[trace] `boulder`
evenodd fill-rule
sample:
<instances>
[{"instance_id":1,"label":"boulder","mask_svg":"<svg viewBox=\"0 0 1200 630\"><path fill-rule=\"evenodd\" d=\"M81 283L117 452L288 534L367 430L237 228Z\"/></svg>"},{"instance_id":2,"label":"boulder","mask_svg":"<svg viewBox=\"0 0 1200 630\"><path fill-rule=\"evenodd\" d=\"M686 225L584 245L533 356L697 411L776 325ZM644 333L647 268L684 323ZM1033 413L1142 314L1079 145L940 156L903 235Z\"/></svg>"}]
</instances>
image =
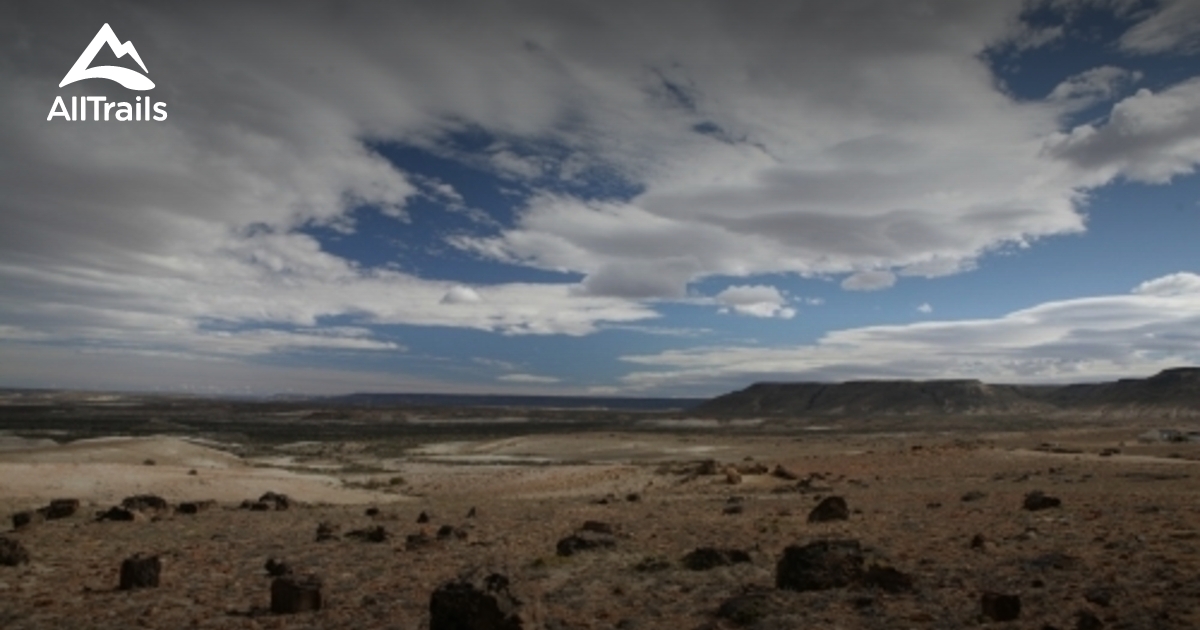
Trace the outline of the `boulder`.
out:
<instances>
[{"instance_id":1,"label":"boulder","mask_svg":"<svg viewBox=\"0 0 1200 630\"><path fill-rule=\"evenodd\" d=\"M273 579L271 586L271 612L275 614L293 614L303 612L320 610L322 606L322 582L318 577L311 575L300 577L285 575Z\"/></svg>"},{"instance_id":2,"label":"boulder","mask_svg":"<svg viewBox=\"0 0 1200 630\"><path fill-rule=\"evenodd\" d=\"M78 499L56 499L51 501L49 505L38 510L43 515L46 520L52 520L66 518L75 514L78 510L81 504Z\"/></svg>"},{"instance_id":3,"label":"boulder","mask_svg":"<svg viewBox=\"0 0 1200 630\"><path fill-rule=\"evenodd\" d=\"M39 510L31 510L14 513L12 517L13 530L19 530L44 521L45 517L44 513Z\"/></svg>"},{"instance_id":4,"label":"boulder","mask_svg":"<svg viewBox=\"0 0 1200 630\"><path fill-rule=\"evenodd\" d=\"M268 491L258 499L258 503L264 503L269 505L276 510L286 510L291 507L292 502L288 496L280 493Z\"/></svg>"},{"instance_id":5,"label":"boulder","mask_svg":"<svg viewBox=\"0 0 1200 630\"><path fill-rule=\"evenodd\" d=\"M1061 500L1057 498L1046 495L1041 490L1035 490L1025 495L1023 503L1023 509L1030 511L1035 511L1058 507L1061 505Z\"/></svg>"},{"instance_id":6,"label":"boulder","mask_svg":"<svg viewBox=\"0 0 1200 630\"><path fill-rule=\"evenodd\" d=\"M838 520L848 520L849 516L849 510L845 499L839 496L829 496L822 500L809 514L807 520L810 523L828 522Z\"/></svg>"},{"instance_id":7,"label":"boulder","mask_svg":"<svg viewBox=\"0 0 1200 630\"><path fill-rule=\"evenodd\" d=\"M30 559L28 552L19 541L5 537L0 536L0 566L8 566L13 567L23 564L29 563Z\"/></svg>"},{"instance_id":8,"label":"boulder","mask_svg":"<svg viewBox=\"0 0 1200 630\"><path fill-rule=\"evenodd\" d=\"M363 529L353 530L346 533L346 537L366 542L383 543L391 537L382 525Z\"/></svg>"},{"instance_id":9,"label":"boulder","mask_svg":"<svg viewBox=\"0 0 1200 630\"><path fill-rule=\"evenodd\" d=\"M1004 594L993 592L984 592L981 597L981 612L985 618L995 621L1010 621L1018 618L1021 610L1021 602L1018 595Z\"/></svg>"},{"instance_id":10,"label":"boulder","mask_svg":"<svg viewBox=\"0 0 1200 630\"><path fill-rule=\"evenodd\" d=\"M862 583L866 586L880 589L886 592L895 594L913 591L913 578L909 575L902 572L892 567L874 564L867 569L862 578Z\"/></svg>"},{"instance_id":11,"label":"boulder","mask_svg":"<svg viewBox=\"0 0 1200 630\"><path fill-rule=\"evenodd\" d=\"M777 464L771 471L771 475L780 479L792 481L799 479L799 475L787 468L781 464Z\"/></svg>"},{"instance_id":12,"label":"boulder","mask_svg":"<svg viewBox=\"0 0 1200 630\"><path fill-rule=\"evenodd\" d=\"M416 522L419 524L425 524L429 523L431 519L427 512L423 511L418 515Z\"/></svg>"},{"instance_id":13,"label":"boulder","mask_svg":"<svg viewBox=\"0 0 1200 630\"><path fill-rule=\"evenodd\" d=\"M742 476L735 467L729 466L731 467L726 468L725 473L726 483L733 485L742 484Z\"/></svg>"},{"instance_id":14,"label":"boulder","mask_svg":"<svg viewBox=\"0 0 1200 630\"><path fill-rule=\"evenodd\" d=\"M748 553L743 550L727 548L701 547L695 549L684 556L682 560L683 566L691 570L698 571L708 570L720 566L726 566L739 563L750 563L751 559Z\"/></svg>"},{"instance_id":15,"label":"boulder","mask_svg":"<svg viewBox=\"0 0 1200 630\"><path fill-rule=\"evenodd\" d=\"M203 501L186 502L180 503L176 509L178 513L189 515L194 515L200 512L208 510L216 506L216 501L212 500L201 500Z\"/></svg>"},{"instance_id":16,"label":"boulder","mask_svg":"<svg viewBox=\"0 0 1200 630\"><path fill-rule=\"evenodd\" d=\"M329 540L334 540L338 538L340 529L337 525L327 522L322 522L318 524L316 535L316 541L321 542Z\"/></svg>"},{"instance_id":17,"label":"boulder","mask_svg":"<svg viewBox=\"0 0 1200 630\"><path fill-rule=\"evenodd\" d=\"M612 535L585 531L581 531L561 539L556 543L556 555L564 557L570 556L581 551L603 549L615 547L616 540Z\"/></svg>"},{"instance_id":18,"label":"boulder","mask_svg":"<svg viewBox=\"0 0 1200 630\"><path fill-rule=\"evenodd\" d=\"M143 494L127 497L121 501L121 507L131 511L136 511L145 513L150 512L164 512L169 510L169 504L162 498L156 495L150 494Z\"/></svg>"},{"instance_id":19,"label":"boulder","mask_svg":"<svg viewBox=\"0 0 1200 630\"><path fill-rule=\"evenodd\" d=\"M822 590L845 587L861 579L863 575L863 557L859 541L850 539L842 540L818 540L803 546L788 546L776 565L776 588L799 591Z\"/></svg>"},{"instance_id":20,"label":"boulder","mask_svg":"<svg viewBox=\"0 0 1200 630\"><path fill-rule=\"evenodd\" d=\"M430 614L429 630L520 630L525 627L520 610L522 603L509 592L509 580L503 575L493 573L484 577L461 578L441 585L432 593L429 606Z\"/></svg>"},{"instance_id":21,"label":"boulder","mask_svg":"<svg viewBox=\"0 0 1200 630\"><path fill-rule=\"evenodd\" d=\"M97 521L115 521L130 522L141 519L145 521L145 516L138 512L119 506L112 506L107 511L101 512L97 515Z\"/></svg>"},{"instance_id":22,"label":"boulder","mask_svg":"<svg viewBox=\"0 0 1200 630\"><path fill-rule=\"evenodd\" d=\"M119 589L124 590L158 587L162 565L158 556L143 557L138 553L122 562L120 570Z\"/></svg>"}]
</instances>

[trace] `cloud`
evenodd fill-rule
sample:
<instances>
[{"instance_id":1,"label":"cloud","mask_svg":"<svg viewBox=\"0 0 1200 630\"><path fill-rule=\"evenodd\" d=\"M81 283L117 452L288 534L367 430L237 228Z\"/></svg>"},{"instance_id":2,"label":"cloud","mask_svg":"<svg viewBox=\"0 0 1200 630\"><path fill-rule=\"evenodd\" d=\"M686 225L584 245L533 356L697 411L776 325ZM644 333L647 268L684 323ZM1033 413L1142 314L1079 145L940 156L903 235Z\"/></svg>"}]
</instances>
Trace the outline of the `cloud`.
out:
<instances>
[{"instance_id":1,"label":"cloud","mask_svg":"<svg viewBox=\"0 0 1200 630\"><path fill-rule=\"evenodd\" d=\"M443 304L457 304L480 303L482 299L478 292L469 287L461 286L455 286L445 293L440 302Z\"/></svg>"},{"instance_id":2,"label":"cloud","mask_svg":"<svg viewBox=\"0 0 1200 630\"><path fill-rule=\"evenodd\" d=\"M1103 182L1119 175L1135 181L1150 183L1166 183L1174 177L1193 173L1200 162L1200 77L1188 80L1156 93L1144 88L1114 105L1106 123L1100 125L1086 124L1075 127L1068 133L1055 133L1047 139L1045 152L1068 161Z\"/></svg>"},{"instance_id":3,"label":"cloud","mask_svg":"<svg viewBox=\"0 0 1200 630\"><path fill-rule=\"evenodd\" d=\"M776 287L767 285L736 285L726 288L714 297L715 302L723 306L723 311L731 311L739 314L763 318L792 319L796 313L795 309L786 306L787 300Z\"/></svg>"},{"instance_id":4,"label":"cloud","mask_svg":"<svg viewBox=\"0 0 1200 630\"><path fill-rule=\"evenodd\" d=\"M497 380L511 383L534 384L550 384L559 383L562 379L552 377L521 373L515 373L513 374L507 374L497 377Z\"/></svg>"},{"instance_id":5,"label":"cloud","mask_svg":"<svg viewBox=\"0 0 1200 630\"><path fill-rule=\"evenodd\" d=\"M1110 100L1128 86L1139 81L1142 77L1142 73L1111 66L1100 66L1069 77L1055 87L1047 97L1049 101L1062 104L1069 110L1085 109L1099 102Z\"/></svg>"},{"instance_id":6,"label":"cloud","mask_svg":"<svg viewBox=\"0 0 1200 630\"><path fill-rule=\"evenodd\" d=\"M1194 53L1200 50L1200 5L1190 0L1163 0L1156 11L1147 18L1125 32L1120 41L1121 47L1128 51L1145 54L1164 53Z\"/></svg>"},{"instance_id":7,"label":"cloud","mask_svg":"<svg viewBox=\"0 0 1200 630\"><path fill-rule=\"evenodd\" d=\"M923 314L929 314L933 312L933 307L928 303L923 303L915 309L919 312Z\"/></svg>"},{"instance_id":8,"label":"cloud","mask_svg":"<svg viewBox=\"0 0 1200 630\"><path fill-rule=\"evenodd\" d=\"M862 291L873 291L888 288L894 285L896 281L896 275L889 271L877 270L871 271L864 271L853 274L844 279L841 284L842 288L847 290Z\"/></svg>"},{"instance_id":9,"label":"cloud","mask_svg":"<svg viewBox=\"0 0 1200 630\"><path fill-rule=\"evenodd\" d=\"M702 391L740 387L755 380L839 380L863 378L977 378L992 382L1037 382L1098 380L1153 373L1166 367L1200 364L1200 274L1183 272L1145 282L1128 294L1049 302L992 319L925 322L903 325L863 327L830 332L813 344L785 347L735 346L696 348L622 357L626 362L657 369L631 372L621 379L631 389L697 388Z\"/></svg>"}]
</instances>

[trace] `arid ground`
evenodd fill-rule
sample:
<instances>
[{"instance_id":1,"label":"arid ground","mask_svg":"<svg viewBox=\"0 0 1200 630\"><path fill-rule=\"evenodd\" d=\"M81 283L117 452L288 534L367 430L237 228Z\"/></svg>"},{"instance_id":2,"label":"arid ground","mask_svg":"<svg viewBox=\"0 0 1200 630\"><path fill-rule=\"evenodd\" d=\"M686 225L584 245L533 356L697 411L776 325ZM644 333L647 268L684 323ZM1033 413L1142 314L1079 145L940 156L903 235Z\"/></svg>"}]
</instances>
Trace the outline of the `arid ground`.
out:
<instances>
[{"instance_id":1,"label":"arid ground","mask_svg":"<svg viewBox=\"0 0 1200 630\"><path fill-rule=\"evenodd\" d=\"M707 628L1195 628L1200 627L1200 443L1149 441L1145 431L1156 427L1186 429L1166 421L1113 425L962 429L850 430L852 419L834 425L771 431L762 427L677 423L635 430L538 433L536 425L498 437L426 436L420 440L309 440L256 446L188 438L183 434L71 441L0 436L0 507L6 515L45 506L52 499L79 498L80 511L1 534L27 549L30 562L0 568L0 626L8 630L39 628L429 628L429 597L436 587L472 569L506 574L528 628L684 629ZM894 568L911 579L911 587L887 589L868 583L804 592L776 589L776 565L786 547L825 539L856 539L868 563ZM298 574L313 573L323 580L321 611L271 615L267 558L283 559ZM96 520L96 515L134 494L157 494L173 505L212 498L218 505L195 514L155 510L130 521ZM159 556L164 566L158 588L117 590L120 562L136 553ZM555 546L590 520L612 526L604 547L559 556ZM694 571L683 558L701 546L745 551L750 561ZM981 597L986 591L1020 596L1021 609L1015 621L995 621L982 614ZM846 520L808 523L809 510L829 495L844 497L851 512ZM287 510L248 510L239 504L269 491L287 494L293 502ZM1040 490L1062 505L1034 511L1022 508L1027 493ZM350 533L377 527L387 535L375 543ZM751 604L736 610L721 604L742 593ZM316 541L320 523L334 525L333 539Z\"/></svg>"}]
</instances>

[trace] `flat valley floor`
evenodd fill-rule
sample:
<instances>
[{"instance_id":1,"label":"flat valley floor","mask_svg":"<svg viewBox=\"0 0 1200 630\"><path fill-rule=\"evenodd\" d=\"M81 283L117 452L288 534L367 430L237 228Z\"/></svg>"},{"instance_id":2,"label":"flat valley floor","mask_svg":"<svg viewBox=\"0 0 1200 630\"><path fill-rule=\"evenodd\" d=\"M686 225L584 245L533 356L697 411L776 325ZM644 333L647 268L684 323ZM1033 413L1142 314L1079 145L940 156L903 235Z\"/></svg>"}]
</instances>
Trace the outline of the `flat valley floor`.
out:
<instances>
[{"instance_id":1,"label":"flat valley floor","mask_svg":"<svg viewBox=\"0 0 1200 630\"><path fill-rule=\"evenodd\" d=\"M429 628L429 596L440 585L474 569L507 575L530 629L844 628L1200 628L1200 444L1138 441L1147 426L1065 427L1051 430L875 433L810 430L775 434L701 429L539 434L426 442L397 448L371 441L308 441L240 451L180 435L86 440L64 444L0 436L0 508L5 516L69 497L83 502L77 514L2 533L28 550L30 563L0 567L0 627L10 630L53 628ZM802 592L775 589L776 564L786 547L825 539L856 539L869 562L892 567L912 578L912 588L894 592L866 585ZM272 557L323 579L323 610L289 615L270 614L270 581L263 564ZM216 506L193 515L168 511L143 514L133 521L98 521L95 514L145 492L172 503L215 499ZM164 564L158 588L117 591L121 560L138 553L159 556ZM555 546L590 520L610 526L612 546L559 556ZM684 555L702 546L745 550L750 560L696 571L684 565ZM984 592L1018 595L1022 606L1017 620L994 622L981 613ZM812 507L828 496L843 496L850 510L848 520L808 523ZM253 511L239 505L271 490L292 498L289 510ZM718 614L723 602L745 593L754 594L753 606L737 615ZM1061 500L1060 506L1030 512L1022 504L1033 490ZM347 534L379 527L385 535L375 542ZM334 526L334 539L316 541L320 523Z\"/></svg>"}]
</instances>

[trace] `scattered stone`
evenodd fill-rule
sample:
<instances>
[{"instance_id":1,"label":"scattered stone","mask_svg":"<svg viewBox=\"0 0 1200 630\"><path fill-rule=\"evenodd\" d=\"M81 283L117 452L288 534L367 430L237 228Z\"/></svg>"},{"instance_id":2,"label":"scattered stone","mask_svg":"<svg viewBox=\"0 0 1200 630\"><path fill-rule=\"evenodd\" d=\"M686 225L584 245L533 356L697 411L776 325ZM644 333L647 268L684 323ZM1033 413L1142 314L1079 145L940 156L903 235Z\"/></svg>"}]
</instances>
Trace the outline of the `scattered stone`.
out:
<instances>
[{"instance_id":1,"label":"scattered stone","mask_svg":"<svg viewBox=\"0 0 1200 630\"><path fill-rule=\"evenodd\" d=\"M1021 610L1021 603L1018 595L1004 594L993 592L984 592L981 597L981 611L983 616L994 621L1010 621L1018 618Z\"/></svg>"},{"instance_id":2,"label":"scattered stone","mask_svg":"<svg viewBox=\"0 0 1200 630\"><path fill-rule=\"evenodd\" d=\"M316 534L316 541L320 542L337 539L339 536L340 529L337 525L327 522L322 522L318 524Z\"/></svg>"},{"instance_id":3,"label":"scattered stone","mask_svg":"<svg viewBox=\"0 0 1200 630\"><path fill-rule=\"evenodd\" d=\"M0 566L8 566L13 567L23 564L27 564L30 560L28 552L19 541L5 537L0 536Z\"/></svg>"},{"instance_id":4,"label":"scattered stone","mask_svg":"<svg viewBox=\"0 0 1200 630\"><path fill-rule=\"evenodd\" d=\"M39 510L32 510L13 513L12 517L13 530L19 530L44 521L45 517L44 513Z\"/></svg>"},{"instance_id":5,"label":"scattered stone","mask_svg":"<svg viewBox=\"0 0 1200 630\"><path fill-rule=\"evenodd\" d=\"M849 510L845 499L839 496L830 496L821 501L809 514L807 521L811 523L826 522L838 520L848 520L849 516Z\"/></svg>"},{"instance_id":6,"label":"scattered stone","mask_svg":"<svg viewBox=\"0 0 1200 630\"><path fill-rule=\"evenodd\" d=\"M777 464L771 471L771 475L777 478L792 481L797 480L800 478L798 474L785 467L781 464Z\"/></svg>"},{"instance_id":7,"label":"scattered stone","mask_svg":"<svg viewBox=\"0 0 1200 630\"><path fill-rule=\"evenodd\" d=\"M78 499L56 499L51 501L49 505L38 510L43 515L46 520L55 520L69 517L75 514L78 510L81 504Z\"/></svg>"},{"instance_id":8,"label":"scattered stone","mask_svg":"<svg viewBox=\"0 0 1200 630\"><path fill-rule=\"evenodd\" d=\"M203 501L186 502L180 503L176 509L178 513L190 515L198 514L199 512L206 511L216 506L216 500L201 500Z\"/></svg>"},{"instance_id":9,"label":"scattered stone","mask_svg":"<svg viewBox=\"0 0 1200 630\"><path fill-rule=\"evenodd\" d=\"M149 588L158 587L162 565L158 556L143 557L138 553L122 562L120 570L119 590L128 590L140 588Z\"/></svg>"},{"instance_id":10,"label":"scattered stone","mask_svg":"<svg viewBox=\"0 0 1200 630\"><path fill-rule=\"evenodd\" d=\"M417 524L425 524L430 522L430 517L425 511L421 511L416 520Z\"/></svg>"},{"instance_id":11,"label":"scattered stone","mask_svg":"<svg viewBox=\"0 0 1200 630\"><path fill-rule=\"evenodd\" d=\"M436 533L436 538L439 540L446 540L452 538L459 540L466 540L469 534L464 530L447 524L440 527Z\"/></svg>"},{"instance_id":12,"label":"scattered stone","mask_svg":"<svg viewBox=\"0 0 1200 630\"><path fill-rule=\"evenodd\" d=\"M143 465L150 466L155 466L156 464L156 460L149 458L148 458L143 461Z\"/></svg>"},{"instance_id":13,"label":"scattered stone","mask_svg":"<svg viewBox=\"0 0 1200 630\"><path fill-rule=\"evenodd\" d=\"M735 467L730 467L726 468L725 473L726 483L733 485L742 484L742 476Z\"/></svg>"},{"instance_id":14,"label":"scattered stone","mask_svg":"<svg viewBox=\"0 0 1200 630\"><path fill-rule=\"evenodd\" d=\"M742 514L744 511L744 506L740 504L731 504L733 505L728 505L723 508L722 513L726 515L733 515Z\"/></svg>"},{"instance_id":15,"label":"scattered stone","mask_svg":"<svg viewBox=\"0 0 1200 630\"><path fill-rule=\"evenodd\" d=\"M1061 500L1057 498L1046 495L1041 490L1035 490L1025 495L1023 505L1024 509L1030 511L1035 511L1058 507L1061 505Z\"/></svg>"},{"instance_id":16,"label":"scattered stone","mask_svg":"<svg viewBox=\"0 0 1200 630\"><path fill-rule=\"evenodd\" d=\"M751 558L746 551L730 548L699 547L684 556L682 560L683 566L694 571L709 570L716 567L751 562Z\"/></svg>"},{"instance_id":17,"label":"scattered stone","mask_svg":"<svg viewBox=\"0 0 1200 630\"><path fill-rule=\"evenodd\" d=\"M264 567L270 577L279 577L292 574L293 572L292 567L284 561L273 558L269 558L265 563Z\"/></svg>"},{"instance_id":18,"label":"scattered stone","mask_svg":"<svg viewBox=\"0 0 1200 630\"><path fill-rule=\"evenodd\" d=\"M273 506L269 503L262 501L257 501L253 502L250 502L248 507L252 511L271 511ZM247 507L244 503L242 507Z\"/></svg>"},{"instance_id":19,"label":"scattered stone","mask_svg":"<svg viewBox=\"0 0 1200 630\"><path fill-rule=\"evenodd\" d=\"M187 474L190 476L194 476L198 475L198 471L195 469L190 469Z\"/></svg>"},{"instance_id":20,"label":"scattered stone","mask_svg":"<svg viewBox=\"0 0 1200 630\"><path fill-rule=\"evenodd\" d=\"M429 607L430 613L430 630L520 630L525 627L520 612L521 602L509 592L509 579L502 575L494 573L482 578L466 577L440 585L431 595Z\"/></svg>"},{"instance_id":21,"label":"scattered stone","mask_svg":"<svg viewBox=\"0 0 1200 630\"><path fill-rule=\"evenodd\" d=\"M364 512L366 516L374 518L379 516L380 512L379 508L373 506L368 508Z\"/></svg>"},{"instance_id":22,"label":"scattered stone","mask_svg":"<svg viewBox=\"0 0 1200 630\"><path fill-rule=\"evenodd\" d=\"M721 470L717 461L713 459L708 459L698 463L694 471L696 475L705 476L717 475Z\"/></svg>"},{"instance_id":23,"label":"scattered stone","mask_svg":"<svg viewBox=\"0 0 1200 630\"><path fill-rule=\"evenodd\" d=\"M1085 610L1079 610L1076 614L1076 630L1101 630L1104 626L1103 622L1092 612Z\"/></svg>"},{"instance_id":24,"label":"scattered stone","mask_svg":"<svg viewBox=\"0 0 1200 630\"><path fill-rule=\"evenodd\" d=\"M346 537L366 542L382 543L388 540L390 536L383 526L375 526L375 527L353 530L346 533Z\"/></svg>"},{"instance_id":25,"label":"scattered stone","mask_svg":"<svg viewBox=\"0 0 1200 630\"><path fill-rule=\"evenodd\" d=\"M615 531L612 525L604 522L592 520L589 520L584 522L580 528L580 531L585 532L591 532L601 534L614 535Z\"/></svg>"},{"instance_id":26,"label":"scattered stone","mask_svg":"<svg viewBox=\"0 0 1200 630\"><path fill-rule=\"evenodd\" d=\"M476 507L472 506L469 510L466 516L466 518L470 519L472 518L476 518L477 514L477 512Z\"/></svg>"},{"instance_id":27,"label":"scattered stone","mask_svg":"<svg viewBox=\"0 0 1200 630\"><path fill-rule=\"evenodd\" d=\"M771 593L763 590L750 590L727 599L719 606L716 615L719 618L728 620L736 625L747 626L758 623L770 614L772 609Z\"/></svg>"},{"instance_id":28,"label":"scattered stone","mask_svg":"<svg viewBox=\"0 0 1200 630\"><path fill-rule=\"evenodd\" d=\"M292 502L288 496L280 493L268 491L259 498L257 502L269 504L276 510L286 510L291 507Z\"/></svg>"},{"instance_id":29,"label":"scattered stone","mask_svg":"<svg viewBox=\"0 0 1200 630\"><path fill-rule=\"evenodd\" d=\"M127 497L121 501L121 507L131 511L146 512L156 512L167 511L169 507L168 503L162 498L156 495L150 494L144 494Z\"/></svg>"},{"instance_id":30,"label":"scattered stone","mask_svg":"<svg viewBox=\"0 0 1200 630\"><path fill-rule=\"evenodd\" d=\"M988 496L987 493L981 491L975 490L970 491L962 495L961 500L963 502L972 502L984 499Z\"/></svg>"},{"instance_id":31,"label":"scattered stone","mask_svg":"<svg viewBox=\"0 0 1200 630\"><path fill-rule=\"evenodd\" d=\"M271 612L275 614L293 614L303 612L320 610L322 606L321 581L318 577L310 575L299 578L288 575L284 575L273 580L271 586Z\"/></svg>"},{"instance_id":32,"label":"scattered stone","mask_svg":"<svg viewBox=\"0 0 1200 630\"><path fill-rule=\"evenodd\" d=\"M96 521L112 521L131 522L145 517L139 513L121 506L113 506L106 511L98 513Z\"/></svg>"},{"instance_id":33,"label":"scattered stone","mask_svg":"<svg viewBox=\"0 0 1200 630\"><path fill-rule=\"evenodd\" d=\"M862 581L864 585L881 589L886 592L895 594L913 591L913 578L909 575L902 572L892 567L872 564L863 576Z\"/></svg>"},{"instance_id":34,"label":"scattered stone","mask_svg":"<svg viewBox=\"0 0 1200 630\"><path fill-rule=\"evenodd\" d=\"M743 475L764 475L769 473L771 469L764 464L755 462L756 463L743 464L736 467L736 470Z\"/></svg>"},{"instance_id":35,"label":"scattered stone","mask_svg":"<svg viewBox=\"0 0 1200 630\"><path fill-rule=\"evenodd\" d=\"M625 498L627 502L637 502L641 501L641 495L635 491L631 493L627 494Z\"/></svg>"},{"instance_id":36,"label":"scattered stone","mask_svg":"<svg viewBox=\"0 0 1200 630\"><path fill-rule=\"evenodd\" d=\"M615 546L615 538L609 534L581 531L561 539L556 543L556 555L564 557L570 556L581 551L611 548Z\"/></svg>"},{"instance_id":37,"label":"scattered stone","mask_svg":"<svg viewBox=\"0 0 1200 630\"><path fill-rule=\"evenodd\" d=\"M845 587L859 580L863 574L863 557L858 540L819 540L803 546L788 546L776 565L776 588L799 591L822 590Z\"/></svg>"},{"instance_id":38,"label":"scattered stone","mask_svg":"<svg viewBox=\"0 0 1200 630\"><path fill-rule=\"evenodd\" d=\"M981 534L975 534L972 538L969 545L971 549L982 550L986 548L988 540Z\"/></svg>"}]
</instances>

